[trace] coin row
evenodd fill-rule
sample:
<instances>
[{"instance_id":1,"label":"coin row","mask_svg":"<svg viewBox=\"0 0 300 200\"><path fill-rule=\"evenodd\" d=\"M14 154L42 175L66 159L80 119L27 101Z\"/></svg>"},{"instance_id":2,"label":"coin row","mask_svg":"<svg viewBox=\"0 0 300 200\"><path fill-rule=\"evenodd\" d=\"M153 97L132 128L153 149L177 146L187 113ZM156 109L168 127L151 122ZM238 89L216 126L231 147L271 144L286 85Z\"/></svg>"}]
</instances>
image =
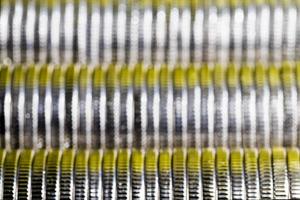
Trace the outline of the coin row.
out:
<instances>
[{"instance_id":1,"label":"coin row","mask_svg":"<svg viewBox=\"0 0 300 200\"><path fill-rule=\"evenodd\" d=\"M278 148L268 149L238 149L228 150L223 148L213 149L205 149L201 152L195 149L180 149L156 151L152 150L143 151L135 150L131 151L127 149L101 151L97 150L88 151L82 150L77 151L70 149L62 151L58 150L40 150L36 151L30 150L18 150L8 151L0 150L0 199L7 199L64 199L89 199L93 200L100 199L254 199L300 199L300 171L299 150Z\"/></svg>"},{"instance_id":2,"label":"coin row","mask_svg":"<svg viewBox=\"0 0 300 200\"><path fill-rule=\"evenodd\" d=\"M151 66L147 68L142 65L138 65L134 67L112 65L107 68L101 67L91 67L72 65L67 67L51 66L19 66L13 67L1 66L0 73L0 139L1 147L16 149L21 148L66 148L71 147L78 148L132 148L201 147L239 147L300 146L300 100L299 96L300 88L300 65L283 64L280 68L272 66L266 67L259 65L253 68L246 66L239 68L231 65L226 68L220 65L210 68L208 66L183 68L179 66L175 68Z\"/></svg>"},{"instance_id":3,"label":"coin row","mask_svg":"<svg viewBox=\"0 0 300 200\"><path fill-rule=\"evenodd\" d=\"M298 1L293 0L281 1L269 1L265 0L253 1L244 1L240 0L234 1L202 1L198 0L168 1L146 0L141 1L115 0L68 0L64 1L56 0L47 1L43 0L2 0L0 6L0 60L7 58L11 59L14 63L24 62L85 63L108 63L112 62L125 63L134 63L142 61L146 63L164 63L173 64L178 62L185 64L192 62L198 63L203 62L217 62L226 63L230 61L239 62L244 61L252 63L253 61L278 62L282 60L299 60L300 56L300 7Z\"/></svg>"}]
</instances>

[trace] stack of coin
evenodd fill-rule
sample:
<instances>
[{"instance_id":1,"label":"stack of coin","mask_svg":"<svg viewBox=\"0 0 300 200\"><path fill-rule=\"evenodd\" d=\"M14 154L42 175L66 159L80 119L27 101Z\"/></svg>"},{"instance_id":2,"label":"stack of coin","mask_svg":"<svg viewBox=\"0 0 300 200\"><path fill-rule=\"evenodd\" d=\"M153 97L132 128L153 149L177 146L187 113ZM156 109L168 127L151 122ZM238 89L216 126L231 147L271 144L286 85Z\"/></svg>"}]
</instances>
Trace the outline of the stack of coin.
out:
<instances>
[{"instance_id":1,"label":"stack of coin","mask_svg":"<svg viewBox=\"0 0 300 200\"><path fill-rule=\"evenodd\" d=\"M300 38L300 10L299 2L295 0L275 1L261 0L246 1L240 0L220 0L212 1L190 0L163 1L155 0L55 0L1 0L0 5L0 60L2 61L7 58L15 63L51 62L56 63L71 63L75 62L88 63L122 63L133 64L138 62L153 63L184 64L206 62L204 63L218 62L222 63L233 62L237 63L258 61L279 63L283 60L300 60L300 54L299 44Z\"/></svg>"},{"instance_id":2,"label":"stack of coin","mask_svg":"<svg viewBox=\"0 0 300 200\"><path fill-rule=\"evenodd\" d=\"M0 190L0 198L7 199L61 199L195 199L300 199L300 169L299 150L295 148L286 149L277 147L270 149L266 148L258 149L254 148L246 149L205 148L200 151L196 149L187 149L177 148L173 150L167 149L162 150L150 149L146 151L124 149L116 150L66 150L24 150L0 151L0 177L3 190Z\"/></svg>"},{"instance_id":3,"label":"stack of coin","mask_svg":"<svg viewBox=\"0 0 300 200\"><path fill-rule=\"evenodd\" d=\"M111 65L106 68L102 66L93 66L71 65L66 67L48 65L12 66L1 66L0 71L0 124L0 143L2 148L16 149L21 148L67 148L71 147L88 149L109 148L144 148L191 147L270 147L279 146L293 147L300 145L299 127L300 85L300 65L285 63L280 67L260 65L250 66L246 65L239 68L232 64L228 66L215 65L212 69L206 65L200 66L192 65L186 68L180 65L173 68L166 65L158 66L147 66L140 64L133 66L125 66Z\"/></svg>"},{"instance_id":4,"label":"stack of coin","mask_svg":"<svg viewBox=\"0 0 300 200\"><path fill-rule=\"evenodd\" d=\"M164 199L300 199L300 85L300 0L294 0L76 0L0 0L0 199L47 199L51 200L66 199Z\"/></svg>"}]
</instances>

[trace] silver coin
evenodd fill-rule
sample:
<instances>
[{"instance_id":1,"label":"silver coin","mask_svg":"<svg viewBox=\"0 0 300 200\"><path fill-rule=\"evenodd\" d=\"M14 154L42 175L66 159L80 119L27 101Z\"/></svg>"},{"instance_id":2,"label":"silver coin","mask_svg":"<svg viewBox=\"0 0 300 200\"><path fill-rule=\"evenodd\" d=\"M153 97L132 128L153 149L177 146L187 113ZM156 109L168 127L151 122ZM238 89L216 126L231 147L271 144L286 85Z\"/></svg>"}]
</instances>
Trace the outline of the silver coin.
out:
<instances>
[{"instance_id":1,"label":"silver coin","mask_svg":"<svg viewBox=\"0 0 300 200\"><path fill-rule=\"evenodd\" d=\"M111 65L108 69L106 76L106 124L105 147L110 148L120 147L119 146L120 140L119 136L120 128L120 92L118 74L118 70L116 66Z\"/></svg>"},{"instance_id":2,"label":"silver coin","mask_svg":"<svg viewBox=\"0 0 300 200\"><path fill-rule=\"evenodd\" d=\"M102 152L98 150L93 150L95 151L91 151L89 157L88 166L89 172L88 170L89 176L89 199L94 200L101 199L103 193L102 192L102 173L101 175L102 167Z\"/></svg>"},{"instance_id":3,"label":"silver coin","mask_svg":"<svg viewBox=\"0 0 300 200\"><path fill-rule=\"evenodd\" d=\"M121 149L118 151L118 155L116 163L117 164L116 173L116 187L117 193L116 198L121 200L130 199L130 177L131 179L130 170L130 150L128 149Z\"/></svg>"},{"instance_id":4,"label":"silver coin","mask_svg":"<svg viewBox=\"0 0 300 200\"><path fill-rule=\"evenodd\" d=\"M256 122L255 120L256 116L255 109L256 101L255 96L256 96L254 87L253 86L253 77L252 70L249 66L245 66L241 68L240 78L241 84L241 92L242 104L241 108L242 112L242 129L241 127L242 135L242 143L244 148L248 148L255 147L257 139L256 138Z\"/></svg>"},{"instance_id":5,"label":"silver coin","mask_svg":"<svg viewBox=\"0 0 300 200\"><path fill-rule=\"evenodd\" d=\"M202 151L201 162L202 184L202 198L204 199L211 200L219 198L217 197L218 193L216 189L216 178L215 159L215 153L213 149L211 149L207 148L209 149L205 149Z\"/></svg>"},{"instance_id":6,"label":"silver coin","mask_svg":"<svg viewBox=\"0 0 300 200\"><path fill-rule=\"evenodd\" d=\"M269 101L270 109L270 117L269 115L270 121L270 141L272 146L282 146L283 142L283 94L281 88L280 90L281 84L279 77L279 73L278 69L274 66L273 66L268 69L269 82L270 94L270 103Z\"/></svg>"},{"instance_id":7,"label":"silver coin","mask_svg":"<svg viewBox=\"0 0 300 200\"><path fill-rule=\"evenodd\" d=\"M214 67L213 77L214 87L214 146L219 147L225 147L227 146L228 138L228 114L227 116L228 108L228 93L227 89L226 84L225 72L222 66L218 65Z\"/></svg>"},{"instance_id":8,"label":"silver coin","mask_svg":"<svg viewBox=\"0 0 300 200\"><path fill-rule=\"evenodd\" d=\"M259 181L259 170L258 155L256 150L254 149L246 149L244 152L244 168L245 184L247 199L254 199L252 200L259 199L260 197L260 192L259 187L260 189L260 184L264 184Z\"/></svg>"},{"instance_id":9,"label":"silver coin","mask_svg":"<svg viewBox=\"0 0 300 200\"><path fill-rule=\"evenodd\" d=\"M269 91L269 86L267 83L266 70L264 66L262 65L257 65L255 69L255 77L256 99L256 110L255 108L256 116L256 130L257 146L260 147L269 147L270 145L270 133L269 112L269 100L270 96Z\"/></svg>"},{"instance_id":10,"label":"silver coin","mask_svg":"<svg viewBox=\"0 0 300 200\"><path fill-rule=\"evenodd\" d=\"M299 150L295 148L290 148L292 149L287 150L287 163L288 175L288 179L290 187L289 186L290 191L289 194L291 199L295 199L299 198L300 194L300 181L299 176L300 178L299 167L300 167L299 160Z\"/></svg>"},{"instance_id":11,"label":"silver coin","mask_svg":"<svg viewBox=\"0 0 300 200\"><path fill-rule=\"evenodd\" d=\"M269 150L270 149L261 149L259 153L259 160L258 158L259 166L259 182L264 184L260 184L260 198L265 199L273 199L273 185L272 166L272 156Z\"/></svg>"},{"instance_id":12,"label":"silver coin","mask_svg":"<svg viewBox=\"0 0 300 200\"><path fill-rule=\"evenodd\" d=\"M180 67L176 67L173 71L173 99L174 109L173 113L174 117L174 123L173 142L173 146L176 147L186 147L187 137L187 100L186 81L185 70Z\"/></svg>"},{"instance_id":13,"label":"silver coin","mask_svg":"<svg viewBox=\"0 0 300 200\"><path fill-rule=\"evenodd\" d=\"M297 17L298 13L296 3L289 1L287 5L283 4L284 15L283 32L283 46L282 51L284 60L294 60L295 58L296 49L297 31L297 24L298 20Z\"/></svg>"},{"instance_id":14,"label":"silver coin","mask_svg":"<svg viewBox=\"0 0 300 200\"><path fill-rule=\"evenodd\" d=\"M158 200L159 198L159 182L158 175L159 171L157 163L158 161L158 157L157 152L153 149L149 149L145 154L145 197L147 200L151 199Z\"/></svg>"},{"instance_id":15,"label":"silver coin","mask_svg":"<svg viewBox=\"0 0 300 200\"><path fill-rule=\"evenodd\" d=\"M186 166L186 156L185 149L184 149L179 148L174 150L172 158L172 179L173 185L172 183L173 191L173 199L186 199L188 195L187 194L187 187Z\"/></svg>"},{"instance_id":16,"label":"silver coin","mask_svg":"<svg viewBox=\"0 0 300 200\"><path fill-rule=\"evenodd\" d=\"M34 58L35 52L34 53L35 43L36 39L35 38L36 36L35 31L38 18L36 12L36 1L31 1L27 2L27 6L25 2L24 4L28 7L25 7L26 11L25 10L26 14L25 30L22 30L24 35L25 39L21 38L23 39L22 48L22 50L26 52L25 53L23 52L22 54L25 59L23 58L27 63L32 63L34 62ZM25 46L25 51L24 49Z\"/></svg>"},{"instance_id":17,"label":"silver coin","mask_svg":"<svg viewBox=\"0 0 300 200\"><path fill-rule=\"evenodd\" d=\"M257 33L256 46L257 49L256 54L256 60L260 60L263 64L264 63L268 62L269 58L269 51L270 33L269 35L270 30L271 12L269 7L264 1L258 5L257 8L257 22L256 35Z\"/></svg>"},{"instance_id":18,"label":"silver coin","mask_svg":"<svg viewBox=\"0 0 300 200\"><path fill-rule=\"evenodd\" d=\"M227 77L228 99L228 103L229 101L228 110L229 108L228 115L228 136L229 140L228 140L230 148L231 147L240 147L241 145L242 140L241 127L241 103L242 99L241 98L241 94L240 85L238 81L238 70L236 66L233 65L228 67L227 72Z\"/></svg>"},{"instance_id":19,"label":"silver coin","mask_svg":"<svg viewBox=\"0 0 300 200\"><path fill-rule=\"evenodd\" d=\"M60 167L61 155L61 151L59 150L50 150L48 154L46 166L46 199L53 200L57 200L59 199L60 181Z\"/></svg>"},{"instance_id":20,"label":"silver coin","mask_svg":"<svg viewBox=\"0 0 300 200\"><path fill-rule=\"evenodd\" d=\"M78 6L73 0L69 1L61 2L61 18L60 20L61 24L60 29L61 27L60 38L61 42L59 45L59 55L61 59L61 62L64 63L68 64L73 62L74 60L74 56L73 52L74 48L75 34L76 28L75 24L75 20L77 16Z\"/></svg>"},{"instance_id":21,"label":"silver coin","mask_svg":"<svg viewBox=\"0 0 300 200\"><path fill-rule=\"evenodd\" d=\"M131 168L131 173L130 177L131 183L131 193L132 199L136 200L138 199L145 198L145 183L144 164L144 155L143 151L137 150L133 150L131 156L131 162L130 160Z\"/></svg>"},{"instance_id":22,"label":"silver coin","mask_svg":"<svg viewBox=\"0 0 300 200\"><path fill-rule=\"evenodd\" d=\"M18 171L18 163L20 152L17 150L13 150L9 152L7 152L4 163L3 178L3 199L16 199L18 196L17 184L17 180L18 176L17 177Z\"/></svg>"},{"instance_id":23,"label":"silver coin","mask_svg":"<svg viewBox=\"0 0 300 200\"><path fill-rule=\"evenodd\" d=\"M146 79L146 83L147 105L147 126L146 130L147 132L147 136L146 147L149 148L157 148L159 145L159 128L160 116L159 112L160 108L159 103L160 99L159 92L159 78L158 71L156 67L152 67L147 70Z\"/></svg>"},{"instance_id":24,"label":"silver coin","mask_svg":"<svg viewBox=\"0 0 300 200\"><path fill-rule=\"evenodd\" d=\"M103 9L100 9L100 4L99 2L95 3L89 3L88 1L88 14L87 18L88 22L87 28L88 26L87 35L87 56L90 63L95 65L99 63L100 61L100 54L102 46L100 46L100 40L103 33L102 26L103 28ZM77 58L80 59L80 58L81 57Z\"/></svg>"},{"instance_id":25,"label":"silver coin","mask_svg":"<svg viewBox=\"0 0 300 200\"><path fill-rule=\"evenodd\" d=\"M156 9L155 7L154 22L154 31L155 29L154 36L154 42L155 40L154 47L155 51L154 62L156 64L160 64L164 62L166 58L165 51L167 40L167 26L166 28L167 22L166 9L164 5L161 3L157 5Z\"/></svg>"},{"instance_id":26,"label":"silver coin","mask_svg":"<svg viewBox=\"0 0 300 200\"><path fill-rule=\"evenodd\" d=\"M78 147L81 148L91 148L92 130L93 119L92 112L92 93L91 72L89 67L82 67L79 72L78 79L78 91L79 103L78 101L79 107L79 122L78 143Z\"/></svg>"},{"instance_id":27,"label":"silver coin","mask_svg":"<svg viewBox=\"0 0 300 200\"><path fill-rule=\"evenodd\" d=\"M171 158L172 155L168 149L164 150L161 150L159 155L158 162L159 172L158 170L159 186L159 198L163 200L173 199L173 192L172 187L173 189L172 180L172 156Z\"/></svg>"},{"instance_id":28,"label":"silver coin","mask_svg":"<svg viewBox=\"0 0 300 200\"><path fill-rule=\"evenodd\" d=\"M105 146L105 142L106 110L106 97L105 76L105 71L100 67L102 66L98 66L94 68L94 69L92 77L92 112L93 119L92 120L92 130L91 147L97 149Z\"/></svg>"},{"instance_id":29,"label":"silver coin","mask_svg":"<svg viewBox=\"0 0 300 200\"><path fill-rule=\"evenodd\" d=\"M281 78L283 94L284 99L283 100L283 107L284 111L283 122L283 130L284 134L283 139L283 145L291 147L292 146L296 146L297 142L297 109L295 109L297 106L297 97L293 67L288 63L283 66L281 74Z\"/></svg>"},{"instance_id":30,"label":"silver coin","mask_svg":"<svg viewBox=\"0 0 300 200\"><path fill-rule=\"evenodd\" d=\"M115 150L109 150L105 151L103 156L102 181L102 199L106 200L115 199L116 199L116 189L117 191L116 182L116 153L113 151Z\"/></svg>"},{"instance_id":31,"label":"silver coin","mask_svg":"<svg viewBox=\"0 0 300 200\"><path fill-rule=\"evenodd\" d=\"M243 7L244 11L244 15L243 36L243 47L242 45L243 51L243 61L251 65L253 65L255 61L256 45L257 43L256 38L258 37L258 33L256 31L259 23L258 22L258 12L256 8L256 4L252 2L251 1L249 5L248 1Z\"/></svg>"},{"instance_id":32,"label":"silver coin","mask_svg":"<svg viewBox=\"0 0 300 200\"><path fill-rule=\"evenodd\" d=\"M231 31L230 26L231 21L230 10L227 4L220 4L222 5L217 5L217 21L216 50L216 59L219 65L220 64L225 65L227 64L229 60L230 50L230 29Z\"/></svg>"},{"instance_id":33,"label":"silver coin","mask_svg":"<svg viewBox=\"0 0 300 200\"><path fill-rule=\"evenodd\" d=\"M64 140L68 147L74 147L76 148L78 144L78 139L79 117L79 94L77 82L78 80L78 69L76 65L71 65L66 69L65 76L66 76L65 81L64 89L65 89L65 136Z\"/></svg>"},{"instance_id":34,"label":"silver coin","mask_svg":"<svg viewBox=\"0 0 300 200\"><path fill-rule=\"evenodd\" d=\"M0 123L1 137L0 135L1 141L1 148L5 148L10 149L10 136L11 136L10 132L11 114L11 81L11 72L10 68L6 66L2 66L0 70L0 79L4 81L0 83L0 103L1 107L0 118Z\"/></svg>"},{"instance_id":35,"label":"silver coin","mask_svg":"<svg viewBox=\"0 0 300 200\"><path fill-rule=\"evenodd\" d=\"M54 67L51 79L51 111L52 115L51 116L51 147L56 148L65 147L69 147L69 141L65 141L65 111L64 113L65 107L65 93L64 86L65 82L64 71L61 67Z\"/></svg>"},{"instance_id":36,"label":"silver coin","mask_svg":"<svg viewBox=\"0 0 300 200\"><path fill-rule=\"evenodd\" d=\"M75 54L73 58L82 63L87 63L87 58L88 54L87 50L88 46L88 37L89 31L88 33L89 28L88 19L88 2L83 0L80 0L78 4L78 9L76 18L74 21L78 24L74 26L78 28L74 30L78 32L75 34L77 38L77 43L78 52L77 57ZM74 52L74 47L73 50Z\"/></svg>"},{"instance_id":37,"label":"silver coin","mask_svg":"<svg viewBox=\"0 0 300 200\"><path fill-rule=\"evenodd\" d=\"M142 65L138 65L134 70L133 79L133 92L134 114L134 118L133 116L134 123L134 127L132 145L133 147L138 149L143 148L145 148L147 141L151 140L151 139L147 137L147 105L148 104L147 97L146 88L145 71Z\"/></svg>"},{"instance_id":38,"label":"silver coin","mask_svg":"<svg viewBox=\"0 0 300 200\"><path fill-rule=\"evenodd\" d=\"M51 129L56 129L58 131L54 126L56 125L51 126L52 111L55 110L52 106L53 105L58 105L55 101L56 94L52 93L53 95L52 97L51 94L51 90L54 91L56 87L60 87L58 86L54 85L58 83L55 83L51 85L52 71L53 70L51 66L46 65L41 67L38 76L38 98L37 113L38 111L37 122L38 129L37 138L37 142L36 146L39 148L47 148L51 146L52 147L56 148L59 146L58 142L52 141L51 134ZM58 75L60 74L54 74L59 76L55 78L61 79L62 78ZM56 136L53 132L54 137L59 141L59 137L56 138ZM51 89L51 86L55 87ZM56 117L58 116L53 116Z\"/></svg>"},{"instance_id":39,"label":"silver coin","mask_svg":"<svg viewBox=\"0 0 300 200\"><path fill-rule=\"evenodd\" d=\"M59 198L62 199L70 199L68 200L74 199L74 188L75 180L74 175L73 175L75 170L74 167L75 158L76 152L72 149L68 149L63 151L59 165L60 165L59 180Z\"/></svg>"},{"instance_id":40,"label":"silver coin","mask_svg":"<svg viewBox=\"0 0 300 200\"><path fill-rule=\"evenodd\" d=\"M232 199L246 199L245 181L244 172L243 155L243 151L240 149L235 149L231 151L230 159L231 173L231 185L232 195Z\"/></svg>"},{"instance_id":41,"label":"silver coin","mask_svg":"<svg viewBox=\"0 0 300 200\"><path fill-rule=\"evenodd\" d=\"M3 198L3 193L4 187L3 189L4 179L4 164L6 153L6 151L4 150L0 150L0 181L1 179L0 184L0 198Z\"/></svg>"},{"instance_id":42,"label":"silver coin","mask_svg":"<svg viewBox=\"0 0 300 200\"><path fill-rule=\"evenodd\" d=\"M0 22L0 43L0 55L1 60L5 59L9 56L8 53L8 48L9 30L10 30L9 27L10 26L9 21L10 9L10 5L9 0L4 0L6 1L2 1L0 7L1 5Z\"/></svg>"},{"instance_id":43,"label":"silver coin","mask_svg":"<svg viewBox=\"0 0 300 200\"><path fill-rule=\"evenodd\" d=\"M31 182L32 162L34 154L33 150L23 150L20 154L19 158L17 178L17 185L18 191L17 198L20 199L31 199L32 195Z\"/></svg>"},{"instance_id":44,"label":"silver coin","mask_svg":"<svg viewBox=\"0 0 300 200\"><path fill-rule=\"evenodd\" d=\"M84 150L79 150L77 153L75 160L74 167L74 173L75 193L75 199L84 200L90 199L89 198L89 192L88 188L89 184L88 175L88 151Z\"/></svg>"},{"instance_id":45,"label":"silver coin","mask_svg":"<svg viewBox=\"0 0 300 200\"><path fill-rule=\"evenodd\" d=\"M10 142L11 146L13 149L22 148L24 145L24 105L25 101L24 76L24 70L22 66L15 67L12 73L11 93L12 103L12 108L11 121L15 123L11 123L11 133Z\"/></svg>"},{"instance_id":46,"label":"silver coin","mask_svg":"<svg viewBox=\"0 0 300 200\"><path fill-rule=\"evenodd\" d=\"M190 149L187 154L187 164L186 162L187 170L186 168L187 177L188 197L188 198L192 200L201 199L202 197L202 186L201 167L201 159L200 157L201 153L196 149Z\"/></svg>"},{"instance_id":47,"label":"silver coin","mask_svg":"<svg viewBox=\"0 0 300 200\"><path fill-rule=\"evenodd\" d=\"M279 2L275 1L274 5L270 5L270 42L269 46L270 54L270 61L276 63L280 63L282 60L282 50L283 38L283 34L284 12L282 7Z\"/></svg>"},{"instance_id":48,"label":"silver coin","mask_svg":"<svg viewBox=\"0 0 300 200\"><path fill-rule=\"evenodd\" d=\"M192 58L191 60L193 63L200 64L203 58L203 51L202 51L204 40L204 16L204 8L200 5L196 4L195 6L194 17L192 14L192 41L190 45L192 46L191 53Z\"/></svg>"},{"instance_id":49,"label":"silver coin","mask_svg":"<svg viewBox=\"0 0 300 200\"><path fill-rule=\"evenodd\" d=\"M121 70L119 75L120 83L119 81L120 87L120 117L119 121L120 121L119 127L120 125L119 132L120 148L131 148L132 144L132 136L134 120L134 105L133 98L132 77L132 73L128 66L123 66Z\"/></svg>"},{"instance_id":50,"label":"silver coin","mask_svg":"<svg viewBox=\"0 0 300 200\"><path fill-rule=\"evenodd\" d=\"M40 150L36 152L35 153L32 163L31 179L31 183L32 199L40 199L45 200L46 198L46 176L45 172L46 168L46 164L47 156L48 152L45 150Z\"/></svg>"},{"instance_id":51,"label":"silver coin","mask_svg":"<svg viewBox=\"0 0 300 200\"><path fill-rule=\"evenodd\" d=\"M61 9L62 9L59 3L56 0L49 10L49 25L50 27L48 31L49 31L49 35L50 35L48 39L49 41L49 47L47 52L48 54L48 60L52 62L53 63L57 64L61 62L60 53L59 49L60 49L61 38L60 33L62 32L62 28L63 24L62 22L63 18Z\"/></svg>"},{"instance_id":52,"label":"silver coin","mask_svg":"<svg viewBox=\"0 0 300 200\"><path fill-rule=\"evenodd\" d=\"M167 66L163 66L163 67L160 71L159 77L160 79L160 95L159 108L160 112L159 121L159 137L160 147L163 148L172 147L173 143L173 94L171 78L171 71Z\"/></svg>"},{"instance_id":53,"label":"silver coin","mask_svg":"<svg viewBox=\"0 0 300 200\"><path fill-rule=\"evenodd\" d=\"M230 56L231 62L233 62L238 65L239 65L242 59L242 52L243 32L244 14L244 10L241 4L241 1L237 1L231 5L230 8L231 21L230 22L230 47L231 51L230 52Z\"/></svg>"},{"instance_id":54,"label":"silver coin","mask_svg":"<svg viewBox=\"0 0 300 200\"><path fill-rule=\"evenodd\" d=\"M187 83L187 147L192 147L196 148L200 147L200 110L199 112L200 106L200 101L198 101L201 97L201 92L198 80L198 71L195 66L192 66L187 69L187 79L186 77Z\"/></svg>"},{"instance_id":55,"label":"silver coin","mask_svg":"<svg viewBox=\"0 0 300 200\"><path fill-rule=\"evenodd\" d=\"M216 157L215 161L216 165L216 185L218 193L218 198L221 199L230 199L231 197L230 177L230 173L229 154L226 148L218 148L216 153Z\"/></svg>"},{"instance_id":56,"label":"silver coin","mask_svg":"<svg viewBox=\"0 0 300 200\"><path fill-rule=\"evenodd\" d=\"M38 110L36 106L36 104L37 106L39 101L38 88L38 82L37 78L38 78L39 69L34 66L31 66L26 70L25 75L25 90L24 95L25 93L24 123L24 144L23 144L25 148L35 148L36 146L41 147L41 145L37 145L38 139L37 141L38 129Z\"/></svg>"},{"instance_id":57,"label":"silver coin","mask_svg":"<svg viewBox=\"0 0 300 200\"><path fill-rule=\"evenodd\" d=\"M213 146L214 136L213 134L214 116L213 112L214 108L214 98L212 81L211 72L208 66L204 66L201 68L200 75L200 86L201 90L200 119L201 147L211 147Z\"/></svg>"},{"instance_id":58,"label":"silver coin","mask_svg":"<svg viewBox=\"0 0 300 200\"><path fill-rule=\"evenodd\" d=\"M286 159L285 150L282 148L274 148L272 151L272 167L273 175L274 197L272 198L277 199L288 199L289 197L288 181L287 176Z\"/></svg>"}]
</instances>

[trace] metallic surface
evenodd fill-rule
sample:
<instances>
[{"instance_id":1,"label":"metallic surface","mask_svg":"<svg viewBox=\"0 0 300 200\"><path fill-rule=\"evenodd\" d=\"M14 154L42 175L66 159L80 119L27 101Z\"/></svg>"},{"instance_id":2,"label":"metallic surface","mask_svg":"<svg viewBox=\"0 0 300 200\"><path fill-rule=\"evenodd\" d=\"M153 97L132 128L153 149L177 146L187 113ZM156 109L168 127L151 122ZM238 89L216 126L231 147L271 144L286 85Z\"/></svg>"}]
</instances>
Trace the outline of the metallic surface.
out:
<instances>
[{"instance_id":1,"label":"metallic surface","mask_svg":"<svg viewBox=\"0 0 300 200\"><path fill-rule=\"evenodd\" d=\"M295 148L276 148L258 149L254 148L242 149L232 149L220 148L216 149L208 148L200 150L194 149L178 148L173 150L169 149L162 150L156 154L154 148L144 151L125 149L117 151L106 150L102 152L91 150L55 150L35 152L31 150L9 151L1 151L2 161L0 167L1 173L0 177L3 184L0 191L0 195L8 199L14 198L25 199L35 198L44 199L136 199L144 198L149 199L272 199L297 199L300 193L299 186L300 182L299 175L299 150ZM41 168L37 169L36 159L44 161L40 164ZM37 180L44 184L37 186Z\"/></svg>"},{"instance_id":2,"label":"metallic surface","mask_svg":"<svg viewBox=\"0 0 300 200\"><path fill-rule=\"evenodd\" d=\"M26 148L38 149L45 148L77 148L81 149L118 148L129 148L146 149L151 148L220 147L243 148L262 147L294 147L299 146L299 120L300 106L299 94L300 84L299 64L285 62L279 67L260 65L238 67L232 64L228 66L216 65L213 69L205 65L200 66L191 65L186 68L180 65L173 68L166 65L149 67L139 64L132 66L126 66L111 65L106 68L102 66L68 65L70 66L34 65L1 66L0 71L1 80L0 84L1 104L0 117L1 147L9 149Z\"/></svg>"},{"instance_id":3,"label":"metallic surface","mask_svg":"<svg viewBox=\"0 0 300 200\"><path fill-rule=\"evenodd\" d=\"M192 62L198 64L202 62L210 64L217 62L224 64L231 62L238 64L245 63L253 64L255 61L268 62L277 64L284 60L299 60L300 22L298 1L244 1L240 0L232 1L208 1L192 0L168 1L146 0L139 1L91 0L52 0L48 1L36 0L2 0L0 6L0 58L1 62L13 61L15 63L61 63L68 64L76 62L99 64L120 63L134 64L141 62L148 64L164 64L175 65L179 63L185 66Z\"/></svg>"}]
</instances>

